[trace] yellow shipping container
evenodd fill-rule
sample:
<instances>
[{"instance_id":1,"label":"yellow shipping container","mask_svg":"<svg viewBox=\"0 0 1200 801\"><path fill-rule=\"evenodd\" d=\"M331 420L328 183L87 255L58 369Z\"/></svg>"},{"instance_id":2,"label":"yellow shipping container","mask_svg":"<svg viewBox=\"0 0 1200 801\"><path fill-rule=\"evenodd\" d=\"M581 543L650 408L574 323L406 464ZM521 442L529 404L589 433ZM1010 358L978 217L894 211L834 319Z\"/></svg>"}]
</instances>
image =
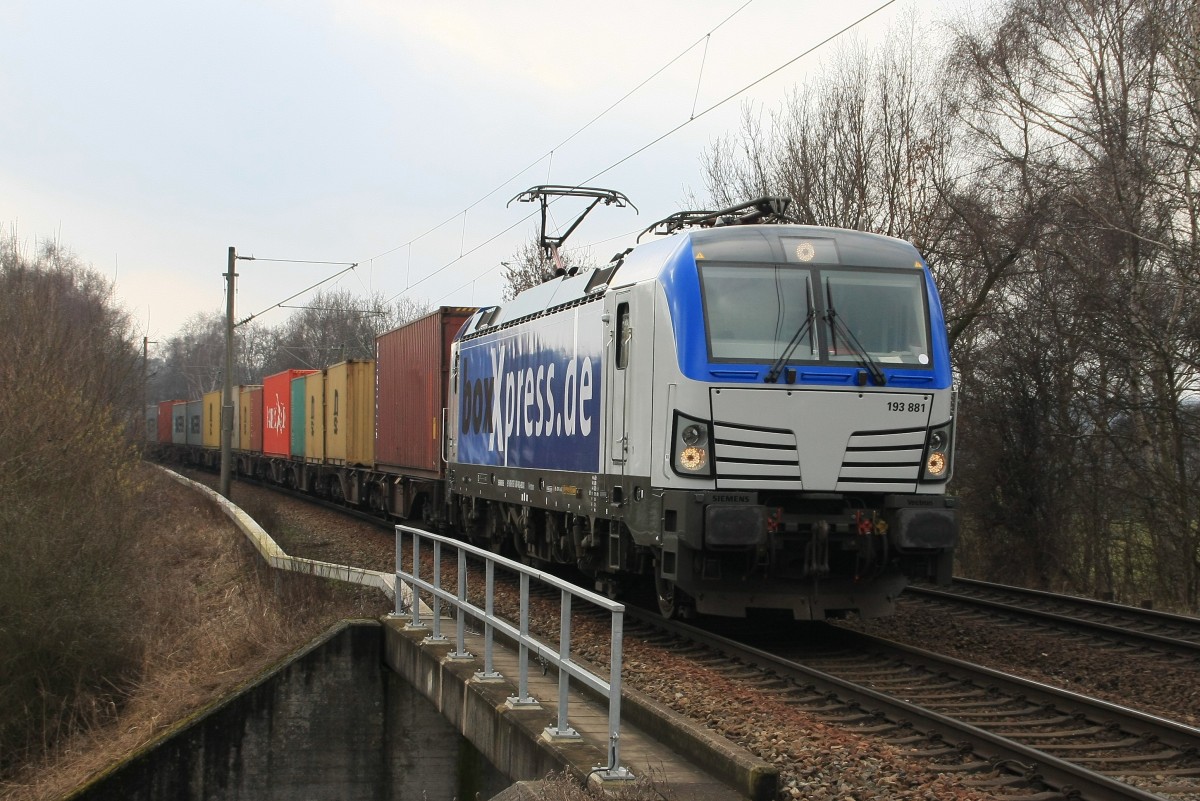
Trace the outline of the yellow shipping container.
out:
<instances>
[{"instance_id":1,"label":"yellow shipping container","mask_svg":"<svg viewBox=\"0 0 1200 801\"><path fill-rule=\"evenodd\" d=\"M371 466L374 462L375 412L375 362L371 360L352 360L327 368L324 390L325 406L325 453L327 461L338 464Z\"/></svg>"},{"instance_id":2,"label":"yellow shipping container","mask_svg":"<svg viewBox=\"0 0 1200 801\"><path fill-rule=\"evenodd\" d=\"M202 421L202 446L206 448L221 448L221 427L222 391L218 390L204 393L203 398Z\"/></svg>"},{"instance_id":3,"label":"yellow shipping container","mask_svg":"<svg viewBox=\"0 0 1200 801\"><path fill-rule=\"evenodd\" d=\"M239 410L238 417L239 424L236 439L239 450L261 452L262 446L261 418L262 414L262 385L241 385L239 393L238 406Z\"/></svg>"},{"instance_id":4,"label":"yellow shipping container","mask_svg":"<svg viewBox=\"0 0 1200 801\"><path fill-rule=\"evenodd\" d=\"M306 461L319 463L325 460L326 437L324 407L324 392L325 376L324 372L317 372L304 377L305 385L303 420L295 420L294 424L302 422L305 428L304 447L304 457Z\"/></svg>"}]
</instances>

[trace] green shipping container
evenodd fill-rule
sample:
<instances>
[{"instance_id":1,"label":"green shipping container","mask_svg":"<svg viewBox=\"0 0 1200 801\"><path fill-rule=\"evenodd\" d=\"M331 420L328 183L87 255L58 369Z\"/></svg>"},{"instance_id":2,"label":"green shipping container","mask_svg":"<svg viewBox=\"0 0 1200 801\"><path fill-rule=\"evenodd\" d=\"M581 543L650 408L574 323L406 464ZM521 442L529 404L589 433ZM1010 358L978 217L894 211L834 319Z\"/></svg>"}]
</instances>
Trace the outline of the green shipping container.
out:
<instances>
[{"instance_id":1,"label":"green shipping container","mask_svg":"<svg viewBox=\"0 0 1200 801\"><path fill-rule=\"evenodd\" d=\"M290 427L290 457L303 460L305 454L306 436L308 427L302 417L307 407L306 376L299 376L291 379L291 408L293 417Z\"/></svg>"}]
</instances>

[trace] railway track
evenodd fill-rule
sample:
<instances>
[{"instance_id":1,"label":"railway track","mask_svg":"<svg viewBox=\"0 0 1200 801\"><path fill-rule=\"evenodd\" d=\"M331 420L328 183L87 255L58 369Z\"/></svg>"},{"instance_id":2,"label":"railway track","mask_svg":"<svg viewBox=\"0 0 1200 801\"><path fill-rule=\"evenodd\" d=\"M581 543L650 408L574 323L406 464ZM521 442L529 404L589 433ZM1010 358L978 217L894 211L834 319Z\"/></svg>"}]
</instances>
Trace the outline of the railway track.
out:
<instances>
[{"instance_id":1,"label":"railway track","mask_svg":"<svg viewBox=\"0 0 1200 801\"><path fill-rule=\"evenodd\" d=\"M1162 612L1075 596L1063 595L966 579L956 578L948 588L917 585L906 588L905 593L960 613L982 612L995 614L1007 620L1015 619L1056 628L1100 640L1117 647L1138 650L1148 648L1183 659L1200 660L1200 618Z\"/></svg>"},{"instance_id":2,"label":"railway track","mask_svg":"<svg viewBox=\"0 0 1200 801\"><path fill-rule=\"evenodd\" d=\"M790 703L822 718L879 737L939 763L939 769L973 774L964 784L995 789L1006 797L1039 798L1059 797L1101 801L1129 799L1195 798L1200 794L1200 730L1184 725L963 662L858 633L828 629L829 638L806 635L802 644L780 645L779 630L749 638L739 633L738 640L683 624L658 620L650 613L632 611L640 636L661 637L665 647L690 649L693 657L760 686L763 692L783 694ZM745 639L761 639L770 645L758 645Z\"/></svg>"},{"instance_id":3,"label":"railway track","mask_svg":"<svg viewBox=\"0 0 1200 801\"><path fill-rule=\"evenodd\" d=\"M664 649L717 669L762 693L786 698L787 703L816 717L903 748L908 756L934 762L939 772L961 776L963 784L1005 798L1162 799L1200 798L1200 730L955 660L828 626L782 629L807 646L778 647L780 628L748 640L746 622L738 623L740 644L711 631L686 628L669 634L658 616L631 609L626 635L659 641ZM1006 613L999 609L985 613L989 620Z\"/></svg>"}]
</instances>

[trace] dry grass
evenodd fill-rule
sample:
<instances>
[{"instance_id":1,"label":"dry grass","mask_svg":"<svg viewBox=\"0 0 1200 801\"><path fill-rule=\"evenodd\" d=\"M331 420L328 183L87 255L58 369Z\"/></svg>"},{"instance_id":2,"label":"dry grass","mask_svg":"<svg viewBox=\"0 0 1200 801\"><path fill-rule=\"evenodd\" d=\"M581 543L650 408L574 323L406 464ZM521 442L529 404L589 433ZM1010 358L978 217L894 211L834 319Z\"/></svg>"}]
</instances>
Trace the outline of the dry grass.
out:
<instances>
[{"instance_id":1,"label":"dry grass","mask_svg":"<svg viewBox=\"0 0 1200 801\"><path fill-rule=\"evenodd\" d=\"M96 697L91 711L80 715L76 730L0 785L0 797L19 801L61 798L163 734L165 730L241 686L340 619L386 614L390 603L379 593L336 586L310 577L278 575L261 565L252 549L214 504L156 472L147 477L141 531L132 556L141 568L142 582L127 590L138 595L141 612L136 639L141 643L139 678L132 686L117 687L108 697Z\"/></svg>"},{"instance_id":2,"label":"dry grass","mask_svg":"<svg viewBox=\"0 0 1200 801\"><path fill-rule=\"evenodd\" d=\"M629 781L613 782L603 789L593 782L585 786L566 771L549 775L529 794L537 801L673 801L675 794L663 779L650 775L643 775Z\"/></svg>"}]
</instances>

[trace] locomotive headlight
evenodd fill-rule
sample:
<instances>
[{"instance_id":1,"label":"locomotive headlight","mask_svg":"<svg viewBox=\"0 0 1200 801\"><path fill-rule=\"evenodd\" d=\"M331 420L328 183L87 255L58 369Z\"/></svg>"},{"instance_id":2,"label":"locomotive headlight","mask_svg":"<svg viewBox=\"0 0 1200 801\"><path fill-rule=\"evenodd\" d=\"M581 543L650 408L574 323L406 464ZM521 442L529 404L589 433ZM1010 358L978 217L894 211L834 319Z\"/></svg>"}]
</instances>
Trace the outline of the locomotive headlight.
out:
<instances>
[{"instance_id":1,"label":"locomotive headlight","mask_svg":"<svg viewBox=\"0 0 1200 801\"><path fill-rule=\"evenodd\" d=\"M925 450L923 479L929 481L946 481L950 477L952 430L952 422L934 429L929 434Z\"/></svg>"},{"instance_id":2,"label":"locomotive headlight","mask_svg":"<svg viewBox=\"0 0 1200 801\"><path fill-rule=\"evenodd\" d=\"M679 460L682 467L686 470L695 472L704 469L707 465L707 453L704 449L691 446L686 448L681 452Z\"/></svg>"},{"instance_id":3,"label":"locomotive headlight","mask_svg":"<svg viewBox=\"0 0 1200 801\"><path fill-rule=\"evenodd\" d=\"M690 477L701 476L710 476L712 472L709 449L711 437L711 423L690 418L676 412L674 422L672 440L672 468L677 474Z\"/></svg>"},{"instance_id":4,"label":"locomotive headlight","mask_svg":"<svg viewBox=\"0 0 1200 801\"><path fill-rule=\"evenodd\" d=\"M695 424L690 424L685 427L681 434L681 438L684 444L687 445L689 450L702 449L707 443L707 431L699 425Z\"/></svg>"}]
</instances>

